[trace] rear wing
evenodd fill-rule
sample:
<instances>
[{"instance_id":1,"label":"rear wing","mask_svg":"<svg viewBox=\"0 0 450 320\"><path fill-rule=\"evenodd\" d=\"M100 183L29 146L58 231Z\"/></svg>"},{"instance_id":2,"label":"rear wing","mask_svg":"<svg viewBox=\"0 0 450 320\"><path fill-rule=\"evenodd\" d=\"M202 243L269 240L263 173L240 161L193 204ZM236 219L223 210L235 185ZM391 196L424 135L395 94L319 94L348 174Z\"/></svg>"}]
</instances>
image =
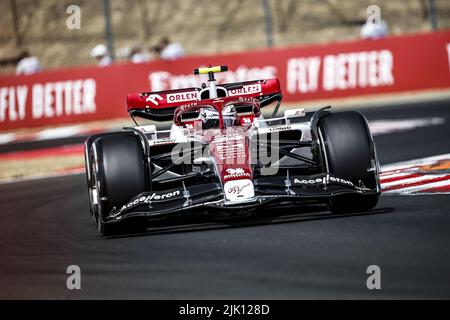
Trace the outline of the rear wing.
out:
<instances>
[{"instance_id":1,"label":"rear wing","mask_svg":"<svg viewBox=\"0 0 450 320\"><path fill-rule=\"evenodd\" d=\"M199 88L193 87L182 89L161 91L157 92L149 92L130 94L127 97L127 110L131 116L138 115L156 121L165 121L172 120L175 109L182 105L210 98L208 88ZM260 100L261 107L266 106L275 101L278 101L274 114L277 111L282 98L279 80L273 77L272 79L230 83L217 86L218 97L228 96L256 98Z\"/></svg>"}]
</instances>

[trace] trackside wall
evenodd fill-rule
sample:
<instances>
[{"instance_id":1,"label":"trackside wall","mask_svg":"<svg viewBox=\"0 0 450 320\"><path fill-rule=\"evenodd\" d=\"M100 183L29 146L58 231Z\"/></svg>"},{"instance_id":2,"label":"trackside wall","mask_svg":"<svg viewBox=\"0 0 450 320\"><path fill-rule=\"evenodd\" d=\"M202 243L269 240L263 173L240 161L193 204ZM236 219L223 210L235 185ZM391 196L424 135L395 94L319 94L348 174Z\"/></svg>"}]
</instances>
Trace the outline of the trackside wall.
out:
<instances>
[{"instance_id":1,"label":"trackside wall","mask_svg":"<svg viewBox=\"0 0 450 320\"><path fill-rule=\"evenodd\" d=\"M229 65L230 72L217 74L218 82L232 82L275 77L280 79L285 101L295 101L358 96L429 89L450 88L450 30L441 32L392 37L376 40L362 40L347 42L262 50L228 54L188 57L175 61L157 61L141 64L122 63L102 68L94 66L73 69L51 70L28 76L0 76L0 131L92 121L126 116L125 98L129 92L156 91L195 86L206 80L206 76L193 76L192 68L210 65Z\"/></svg>"}]
</instances>

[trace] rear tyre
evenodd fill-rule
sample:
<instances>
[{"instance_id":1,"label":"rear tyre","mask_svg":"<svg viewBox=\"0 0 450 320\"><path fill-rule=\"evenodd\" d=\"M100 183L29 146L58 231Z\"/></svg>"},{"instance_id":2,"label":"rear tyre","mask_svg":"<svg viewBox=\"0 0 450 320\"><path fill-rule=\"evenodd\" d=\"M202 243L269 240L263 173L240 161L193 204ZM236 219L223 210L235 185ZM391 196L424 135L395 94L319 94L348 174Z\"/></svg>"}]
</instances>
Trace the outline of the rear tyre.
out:
<instances>
[{"instance_id":1,"label":"rear tyre","mask_svg":"<svg viewBox=\"0 0 450 320\"><path fill-rule=\"evenodd\" d=\"M117 223L108 223L104 221L113 210L119 210L122 205L126 204L130 199L146 190L145 177L145 169L144 156L139 138L134 135L127 133L122 134L108 135L99 137L92 142L90 154L91 171L93 183L97 197L96 205L97 219L96 219L98 231L103 235L112 235L119 231Z\"/></svg>"},{"instance_id":2,"label":"rear tyre","mask_svg":"<svg viewBox=\"0 0 450 320\"><path fill-rule=\"evenodd\" d=\"M365 119L359 112L352 111L329 114L319 121L319 134L324 146L324 161L327 171L339 177L350 181L357 186L363 185L370 189L374 189L378 187L378 182L377 161L375 153L375 149L371 135ZM332 212L341 213L366 211L376 206L379 195L352 194L348 195L337 196L331 199L328 204Z\"/></svg>"}]
</instances>

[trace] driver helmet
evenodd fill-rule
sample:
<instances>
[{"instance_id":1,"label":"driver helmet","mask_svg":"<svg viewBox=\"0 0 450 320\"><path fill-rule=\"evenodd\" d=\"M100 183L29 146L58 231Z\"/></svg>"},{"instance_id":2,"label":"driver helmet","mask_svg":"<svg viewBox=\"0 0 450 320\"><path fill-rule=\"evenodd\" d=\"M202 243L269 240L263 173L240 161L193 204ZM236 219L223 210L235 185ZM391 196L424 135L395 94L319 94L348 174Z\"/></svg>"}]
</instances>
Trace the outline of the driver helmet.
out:
<instances>
[{"instance_id":1,"label":"driver helmet","mask_svg":"<svg viewBox=\"0 0 450 320\"><path fill-rule=\"evenodd\" d=\"M222 113L225 127L229 127L235 125L235 124L237 120L237 114L235 106L233 104L229 104L223 108Z\"/></svg>"},{"instance_id":2,"label":"driver helmet","mask_svg":"<svg viewBox=\"0 0 450 320\"><path fill-rule=\"evenodd\" d=\"M219 116L219 112L212 107L210 108L205 108L201 109L200 114L200 118L202 121L202 129L219 128L220 123ZM237 118L236 111L234 105L229 105L224 107L222 111L224 126L225 127L233 126L236 122Z\"/></svg>"},{"instance_id":3,"label":"driver helmet","mask_svg":"<svg viewBox=\"0 0 450 320\"><path fill-rule=\"evenodd\" d=\"M202 122L202 128L205 129L218 128L219 126L219 116L218 111L217 111L213 108L202 108L200 111L200 118Z\"/></svg>"}]
</instances>

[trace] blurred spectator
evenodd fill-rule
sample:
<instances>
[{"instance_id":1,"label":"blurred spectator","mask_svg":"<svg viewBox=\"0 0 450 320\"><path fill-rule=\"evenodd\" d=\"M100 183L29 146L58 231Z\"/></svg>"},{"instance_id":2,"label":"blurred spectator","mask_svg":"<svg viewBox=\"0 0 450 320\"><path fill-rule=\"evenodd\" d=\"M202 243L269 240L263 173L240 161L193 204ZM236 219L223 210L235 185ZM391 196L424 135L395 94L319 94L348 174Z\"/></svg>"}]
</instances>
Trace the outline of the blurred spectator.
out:
<instances>
[{"instance_id":1,"label":"blurred spectator","mask_svg":"<svg viewBox=\"0 0 450 320\"><path fill-rule=\"evenodd\" d=\"M375 23L372 21L368 21L362 26L361 31L361 37L364 39L376 39L385 37L389 35L389 30L387 24L382 19L379 23Z\"/></svg>"},{"instance_id":2,"label":"blurred spectator","mask_svg":"<svg viewBox=\"0 0 450 320\"><path fill-rule=\"evenodd\" d=\"M147 62L151 60L151 57L149 53L145 51L144 52L140 46L134 46L131 50L129 57L132 63L140 63Z\"/></svg>"},{"instance_id":3,"label":"blurred spectator","mask_svg":"<svg viewBox=\"0 0 450 320\"><path fill-rule=\"evenodd\" d=\"M119 48L116 52L116 57L120 59L126 60L130 60L133 63L141 63L150 61L154 59L153 55L149 52L145 50L144 51L140 45L136 45L132 47L128 46L127 46Z\"/></svg>"},{"instance_id":4,"label":"blurred spectator","mask_svg":"<svg viewBox=\"0 0 450 320\"><path fill-rule=\"evenodd\" d=\"M125 60L129 59L131 51L131 48L128 46L124 46L126 47L121 47L116 50L116 58L123 60Z\"/></svg>"},{"instance_id":5,"label":"blurred spectator","mask_svg":"<svg viewBox=\"0 0 450 320\"><path fill-rule=\"evenodd\" d=\"M153 59L161 59L161 52L162 50L160 46L158 45L154 45L156 46L151 47L151 50Z\"/></svg>"},{"instance_id":6,"label":"blurred spectator","mask_svg":"<svg viewBox=\"0 0 450 320\"><path fill-rule=\"evenodd\" d=\"M161 59L168 60L175 60L180 58L184 56L184 50L181 44L180 43L172 42L167 38L163 38L160 43L161 52L160 55Z\"/></svg>"},{"instance_id":7,"label":"blurred spectator","mask_svg":"<svg viewBox=\"0 0 450 320\"><path fill-rule=\"evenodd\" d=\"M29 51L25 50L19 55L18 60L18 62L16 68L16 74L19 75L26 75L33 74L42 70L40 63L38 58L34 56L30 56Z\"/></svg>"},{"instance_id":8,"label":"blurred spectator","mask_svg":"<svg viewBox=\"0 0 450 320\"><path fill-rule=\"evenodd\" d=\"M97 44L90 52L91 57L95 58L98 62L98 66L103 67L108 66L112 64L112 60L110 56L109 55L107 47L103 44Z\"/></svg>"}]
</instances>

